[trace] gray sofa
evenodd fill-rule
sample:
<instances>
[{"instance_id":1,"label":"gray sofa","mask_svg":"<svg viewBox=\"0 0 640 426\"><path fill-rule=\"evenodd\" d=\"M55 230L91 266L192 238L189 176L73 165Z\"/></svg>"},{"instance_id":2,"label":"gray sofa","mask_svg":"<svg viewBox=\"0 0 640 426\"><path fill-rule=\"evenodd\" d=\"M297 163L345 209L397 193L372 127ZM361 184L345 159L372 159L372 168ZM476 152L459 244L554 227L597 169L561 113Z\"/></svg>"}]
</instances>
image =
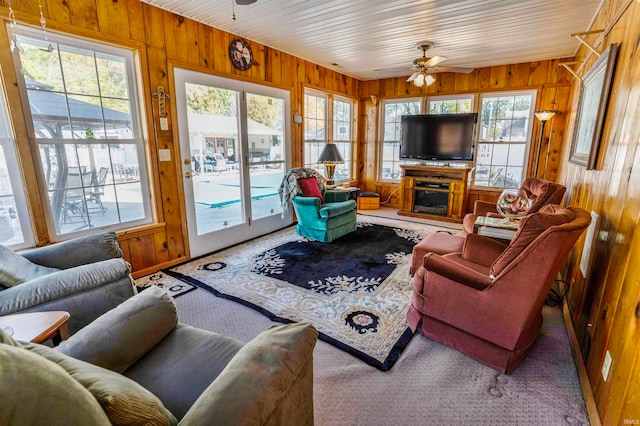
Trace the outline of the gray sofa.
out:
<instances>
[{"instance_id":1,"label":"gray sofa","mask_svg":"<svg viewBox=\"0 0 640 426\"><path fill-rule=\"evenodd\" d=\"M109 232L82 237L19 253L27 260L46 269L46 273L10 287L0 285L0 316L18 313L28 312L62 310L71 313L67 324L71 335L104 313L136 293L130 266L123 258L115 233ZM0 262L9 262L16 261L9 258L11 253L5 253Z\"/></svg>"},{"instance_id":2,"label":"gray sofa","mask_svg":"<svg viewBox=\"0 0 640 426\"><path fill-rule=\"evenodd\" d=\"M3 408L0 412L0 424L95 425L105 424L202 425L288 425L300 426L313 424L313 350L319 333L309 324L295 323L269 328L246 344L228 337L178 323L174 300L158 287L150 287L97 319L54 349L40 345L15 342L0 330L0 398Z\"/></svg>"}]
</instances>

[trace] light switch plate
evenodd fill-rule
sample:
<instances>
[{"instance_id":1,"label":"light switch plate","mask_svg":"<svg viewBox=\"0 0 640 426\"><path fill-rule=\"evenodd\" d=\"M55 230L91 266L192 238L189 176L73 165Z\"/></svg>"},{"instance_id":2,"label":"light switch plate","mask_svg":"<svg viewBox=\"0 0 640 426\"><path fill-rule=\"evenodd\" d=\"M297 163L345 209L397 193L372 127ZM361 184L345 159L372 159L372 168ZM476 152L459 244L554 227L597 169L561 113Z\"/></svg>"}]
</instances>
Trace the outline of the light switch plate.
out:
<instances>
[{"instance_id":1,"label":"light switch plate","mask_svg":"<svg viewBox=\"0 0 640 426\"><path fill-rule=\"evenodd\" d=\"M158 150L159 156L158 154L159 160L159 161L164 162L171 161L171 153L170 149L160 149Z\"/></svg>"},{"instance_id":2,"label":"light switch plate","mask_svg":"<svg viewBox=\"0 0 640 426\"><path fill-rule=\"evenodd\" d=\"M297 114L296 113L293 117L293 122L297 124L301 124L302 122L302 116Z\"/></svg>"},{"instance_id":3,"label":"light switch plate","mask_svg":"<svg viewBox=\"0 0 640 426\"><path fill-rule=\"evenodd\" d=\"M168 130L168 119L165 117L161 117L160 120L160 129L163 130Z\"/></svg>"}]
</instances>

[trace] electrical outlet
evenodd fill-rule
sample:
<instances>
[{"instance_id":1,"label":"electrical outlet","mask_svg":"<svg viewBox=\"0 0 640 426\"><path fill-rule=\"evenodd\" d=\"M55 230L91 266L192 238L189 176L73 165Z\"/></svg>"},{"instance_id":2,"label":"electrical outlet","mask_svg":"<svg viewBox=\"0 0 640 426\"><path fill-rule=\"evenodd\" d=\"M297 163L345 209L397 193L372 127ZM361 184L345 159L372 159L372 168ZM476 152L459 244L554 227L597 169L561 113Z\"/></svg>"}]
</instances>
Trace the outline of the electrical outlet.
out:
<instances>
[{"instance_id":1,"label":"electrical outlet","mask_svg":"<svg viewBox=\"0 0 640 426\"><path fill-rule=\"evenodd\" d=\"M605 382L607 381L610 370L612 363L612 358L609 351L607 351L605 355L605 358L602 367L602 375Z\"/></svg>"}]
</instances>

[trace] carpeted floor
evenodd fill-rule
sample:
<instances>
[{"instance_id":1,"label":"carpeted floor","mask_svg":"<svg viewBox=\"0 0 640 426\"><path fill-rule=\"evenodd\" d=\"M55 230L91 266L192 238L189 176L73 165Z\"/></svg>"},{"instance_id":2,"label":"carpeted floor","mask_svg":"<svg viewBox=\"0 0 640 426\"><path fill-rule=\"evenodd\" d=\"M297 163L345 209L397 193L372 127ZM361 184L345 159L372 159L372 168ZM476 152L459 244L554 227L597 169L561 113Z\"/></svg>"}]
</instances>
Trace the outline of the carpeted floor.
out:
<instances>
[{"instance_id":1,"label":"carpeted floor","mask_svg":"<svg viewBox=\"0 0 640 426\"><path fill-rule=\"evenodd\" d=\"M314 389L315 419L317 425L448 425L459 424L482 425L575 425L588 424L588 419L560 308L545 307L543 331L530 354L511 375L503 375L449 348L418 335L413 338L390 371L383 372L322 341L318 341L314 354ZM261 331L277 323L249 308L234 302L217 297L206 291L198 289L176 298L180 321L198 327L214 331L248 342ZM385 224L388 219L367 217L366 221Z\"/></svg>"}]
</instances>

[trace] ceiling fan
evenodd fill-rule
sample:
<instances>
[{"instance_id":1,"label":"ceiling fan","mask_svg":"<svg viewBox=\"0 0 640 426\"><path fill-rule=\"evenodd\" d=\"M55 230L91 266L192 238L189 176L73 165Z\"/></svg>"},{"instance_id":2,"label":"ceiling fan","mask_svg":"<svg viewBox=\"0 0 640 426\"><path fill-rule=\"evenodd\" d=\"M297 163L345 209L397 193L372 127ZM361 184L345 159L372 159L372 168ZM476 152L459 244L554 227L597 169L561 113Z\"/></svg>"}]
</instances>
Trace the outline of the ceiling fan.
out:
<instances>
[{"instance_id":1,"label":"ceiling fan","mask_svg":"<svg viewBox=\"0 0 640 426\"><path fill-rule=\"evenodd\" d=\"M258 0L235 0L236 4L241 5L247 5L255 3Z\"/></svg>"},{"instance_id":2,"label":"ceiling fan","mask_svg":"<svg viewBox=\"0 0 640 426\"><path fill-rule=\"evenodd\" d=\"M413 82L415 86L421 87L426 83L427 86L435 82L435 78L429 75L435 73L446 72L469 73L473 71L473 68L447 67L437 65L447 59L446 57L438 56L426 57L426 51L433 47L435 43L428 41L424 41L416 44L416 48L423 51L423 56L413 60L413 65L411 68L417 70L405 81L409 82Z\"/></svg>"}]
</instances>

